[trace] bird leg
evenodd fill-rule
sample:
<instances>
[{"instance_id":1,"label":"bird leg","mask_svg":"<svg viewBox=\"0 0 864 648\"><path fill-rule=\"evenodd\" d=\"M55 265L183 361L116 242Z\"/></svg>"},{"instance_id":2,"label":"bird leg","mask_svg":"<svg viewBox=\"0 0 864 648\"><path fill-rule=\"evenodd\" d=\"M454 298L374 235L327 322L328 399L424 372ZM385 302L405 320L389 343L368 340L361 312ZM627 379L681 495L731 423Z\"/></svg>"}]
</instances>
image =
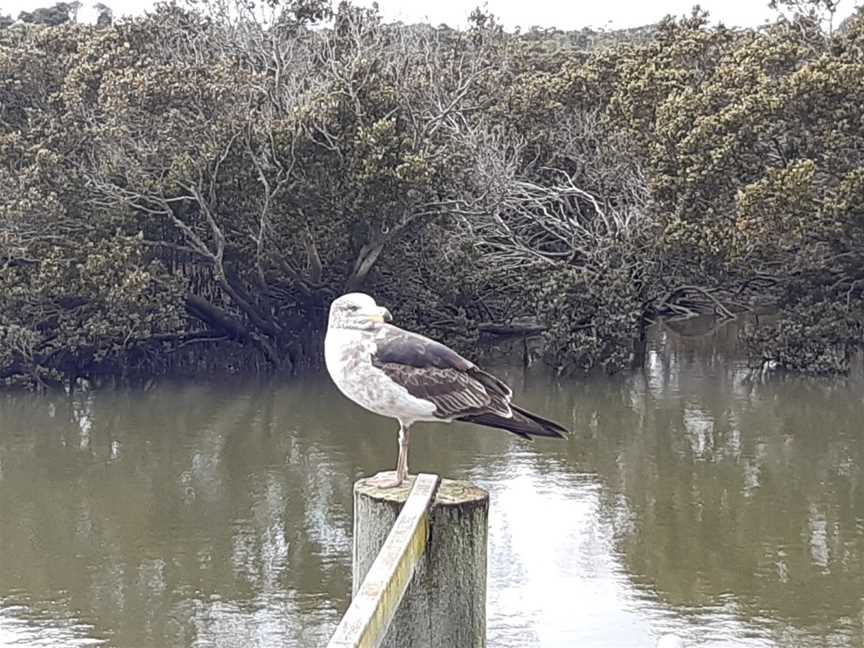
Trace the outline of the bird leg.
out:
<instances>
[{"instance_id":1,"label":"bird leg","mask_svg":"<svg viewBox=\"0 0 864 648\"><path fill-rule=\"evenodd\" d=\"M410 430L410 426L405 426L400 421L399 440L399 454L397 462L397 480L401 483L408 475L409 436Z\"/></svg>"},{"instance_id":2,"label":"bird leg","mask_svg":"<svg viewBox=\"0 0 864 648\"><path fill-rule=\"evenodd\" d=\"M380 473L370 480L371 484L379 488L392 488L400 486L407 476L408 470L409 426L404 425L400 420L399 439L399 452L395 474L392 472L384 472Z\"/></svg>"}]
</instances>

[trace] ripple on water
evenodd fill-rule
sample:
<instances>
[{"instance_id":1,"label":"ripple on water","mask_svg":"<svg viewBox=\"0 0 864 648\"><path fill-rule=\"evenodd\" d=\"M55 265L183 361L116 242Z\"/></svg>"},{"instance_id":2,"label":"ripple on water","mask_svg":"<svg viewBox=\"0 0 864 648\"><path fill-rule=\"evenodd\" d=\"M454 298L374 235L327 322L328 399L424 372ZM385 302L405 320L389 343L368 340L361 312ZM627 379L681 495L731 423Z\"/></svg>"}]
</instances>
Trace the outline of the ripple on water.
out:
<instances>
[{"instance_id":1,"label":"ripple on water","mask_svg":"<svg viewBox=\"0 0 864 648\"><path fill-rule=\"evenodd\" d=\"M561 381L511 368L503 371L524 405L567 423L575 432L571 439L525 442L503 433L464 426L418 426L411 439L412 469L472 480L491 491L488 608L489 648L652 647L660 637L675 634L690 648L808 648L861 646L864 635L864 514L857 494L864 488L864 442L859 431L864 412L859 394L796 380L742 380L735 363L722 364L713 343L700 351L653 346L647 369L620 378ZM351 583L352 483L357 477L393 467L396 434L392 423L365 413L336 393L326 377L310 376L288 384L172 385L148 391L97 392L81 398L0 398L0 645L71 647L107 642L120 648L186 648L190 646L322 647L348 603Z\"/></svg>"},{"instance_id":2,"label":"ripple on water","mask_svg":"<svg viewBox=\"0 0 864 648\"><path fill-rule=\"evenodd\" d=\"M50 601L40 602L38 610L28 604L12 602L14 597L0 599L0 647L13 646L25 648L84 648L106 644L108 639L97 634L94 626L83 621L71 613L61 601Z\"/></svg>"}]
</instances>

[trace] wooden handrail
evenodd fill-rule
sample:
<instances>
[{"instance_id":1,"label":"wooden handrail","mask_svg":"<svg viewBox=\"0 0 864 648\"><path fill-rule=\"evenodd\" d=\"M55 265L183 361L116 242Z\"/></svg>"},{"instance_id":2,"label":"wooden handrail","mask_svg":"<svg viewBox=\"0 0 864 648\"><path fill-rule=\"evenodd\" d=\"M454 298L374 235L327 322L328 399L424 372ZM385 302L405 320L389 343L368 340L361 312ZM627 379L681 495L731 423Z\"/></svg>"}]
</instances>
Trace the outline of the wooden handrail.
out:
<instances>
[{"instance_id":1,"label":"wooden handrail","mask_svg":"<svg viewBox=\"0 0 864 648\"><path fill-rule=\"evenodd\" d=\"M440 482L439 475L421 474L416 478L411 492L389 534L331 639L327 648L375 648L382 642L412 578L416 567L426 550L429 528L429 509L433 501Z\"/></svg>"}]
</instances>

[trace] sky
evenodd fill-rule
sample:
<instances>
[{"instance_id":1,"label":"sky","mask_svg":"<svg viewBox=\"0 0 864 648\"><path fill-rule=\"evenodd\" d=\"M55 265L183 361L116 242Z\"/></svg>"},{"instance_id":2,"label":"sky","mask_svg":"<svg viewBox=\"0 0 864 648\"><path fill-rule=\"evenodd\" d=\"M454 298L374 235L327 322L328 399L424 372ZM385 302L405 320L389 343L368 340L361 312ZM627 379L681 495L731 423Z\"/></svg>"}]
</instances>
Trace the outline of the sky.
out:
<instances>
[{"instance_id":1,"label":"sky","mask_svg":"<svg viewBox=\"0 0 864 648\"><path fill-rule=\"evenodd\" d=\"M509 29L519 26L524 30L534 26L576 29L584 27L627 28L653 23L668 13L677 15L689 13L696 0L489 0L484 5ZM407 22L428 22L434 25L445 23L453 27L463 27L472 8L484 2L479 0L378 0L381 13L386 19ZM721 21L730 26L756 26L775 15L767 6L767 0L701 0L700 5L710 12L713 21ZM35 8L53 5L57 0L0 0L0 14L10 14L14 17L22 10L31 11ZM103 0L114 12L115 16L139 13L152 5L151 0ZM837 17L842 20L860 0L841 0ZM95 19L95 12L86 10L98 0L82 0L84 7L80 13L85 20L91 15ZM355 0L355 4L371 5L373 0Z\"/></svg>"}]
</instances>

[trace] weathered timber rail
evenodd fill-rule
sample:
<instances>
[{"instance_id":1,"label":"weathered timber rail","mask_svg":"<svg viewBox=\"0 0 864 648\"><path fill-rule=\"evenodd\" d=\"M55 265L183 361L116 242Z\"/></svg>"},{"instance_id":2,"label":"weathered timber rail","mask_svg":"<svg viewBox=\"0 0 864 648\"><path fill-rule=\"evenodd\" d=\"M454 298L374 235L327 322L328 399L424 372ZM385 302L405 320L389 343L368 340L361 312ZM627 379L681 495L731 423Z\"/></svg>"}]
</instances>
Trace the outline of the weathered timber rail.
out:
<instances>
[{"instance_id":1,"label":"weathered timber rail","mask_svg":"<svg viewBox=\"0 0 864 648\"><path fill-rule=\"evenodd\" d=\"M412 648L416 646L482 648L485 644L486 553L488 518L488 493L474 485L439 478L435 475L421 474L398 489L379 489L367 480L357 481L354 491L353 600L330 641L328 648Z\"/></svg>"}]
</instances>

